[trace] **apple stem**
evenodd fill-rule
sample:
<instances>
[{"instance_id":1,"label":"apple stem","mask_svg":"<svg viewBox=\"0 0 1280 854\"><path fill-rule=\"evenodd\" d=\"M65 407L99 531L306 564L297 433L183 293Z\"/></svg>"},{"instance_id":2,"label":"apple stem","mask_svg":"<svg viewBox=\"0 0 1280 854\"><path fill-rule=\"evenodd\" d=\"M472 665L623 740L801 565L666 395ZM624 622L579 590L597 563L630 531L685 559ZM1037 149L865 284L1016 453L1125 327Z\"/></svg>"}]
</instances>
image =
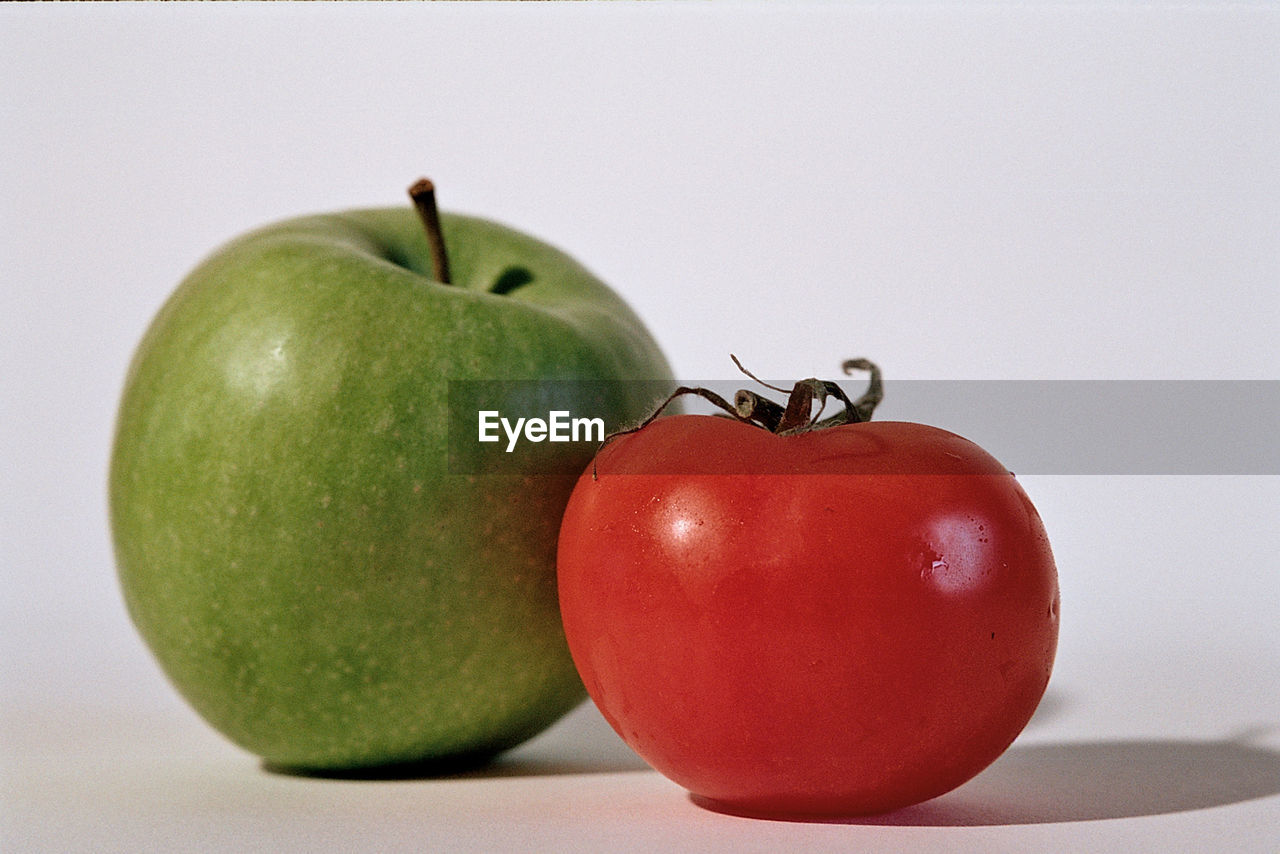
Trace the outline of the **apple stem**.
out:
<instances>
[{"instance_id":1,"label":"apple stem","mask_svg":"<svg viewBox=\"0 0 1280 854\"><path fill-rule=\"evenodd\" d=\"M435 195L435 188L433 182L426 178L421 178L412 185L408 191L424 227L430 249L435 276L439 282L447 285L451 283L448 259L443 237Z\"/></svg>"}]
</instances>

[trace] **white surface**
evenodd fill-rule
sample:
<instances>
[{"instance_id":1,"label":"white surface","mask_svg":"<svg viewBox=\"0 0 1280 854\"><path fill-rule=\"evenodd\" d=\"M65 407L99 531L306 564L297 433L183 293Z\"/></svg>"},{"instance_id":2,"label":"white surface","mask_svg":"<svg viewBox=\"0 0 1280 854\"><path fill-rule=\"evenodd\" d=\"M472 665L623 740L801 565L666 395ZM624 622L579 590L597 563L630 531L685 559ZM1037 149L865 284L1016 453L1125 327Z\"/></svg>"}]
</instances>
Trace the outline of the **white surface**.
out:
<instances>
[{"instance_id":1,"label":"white surface","mask_svg":"<svg viewBox=\"0 0 1280 854\"><path fill-rule=\"evenodd\" d=\"M873 356L890 378L1276 379L1280 360L1280 14L1274 6L867 6L717 5L5 5L0 8L0 257L3 336L3 529L0 533L0 849L5 851L284 850L905 850L1274 851L1280 834L1280 587L1277 477L1028 477L1023 482L1045 518L1062 574L1063 628L1057 669L1041 713L1007 755L972 783L937 801L876 821L799 825L709 814L631 756L588 705L487 773L438 781L334 782L272 776L204 726L167 687L128 622L115 584L103 503L112 412L130 352L153 312L184 272L221 241L262 222L316 210L398 202L419 173L436 179L444 206L504 220L567 248L623 293L648 322L684 379L728 378L732 351L762 376L828 373L847 355Z\"/></svg>"}]
</instances>

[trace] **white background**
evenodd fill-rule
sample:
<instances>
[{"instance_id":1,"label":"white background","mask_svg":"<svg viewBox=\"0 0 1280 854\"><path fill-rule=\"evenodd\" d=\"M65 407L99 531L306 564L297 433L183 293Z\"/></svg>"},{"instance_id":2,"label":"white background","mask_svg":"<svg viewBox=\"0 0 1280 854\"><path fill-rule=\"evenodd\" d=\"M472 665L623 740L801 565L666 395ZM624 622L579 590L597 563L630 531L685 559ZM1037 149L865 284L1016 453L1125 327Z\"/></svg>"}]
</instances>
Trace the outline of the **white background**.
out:
<instances>
[{"instance_id":1,"label":"white background","mask_svg":"<svg viewBox=\"0 0 1280 854\"><path fill-rule=\"evenodd\" d=\"M1058 558L1064 610L1058 665L1040 714L1005 758L955 794L887 818L839 825L761 822L706 813L626 751L588 705L492 770L456 780L344 783L272 776L203 725L171 691L129 624L116 586L105 516L105 473L114 409L131 349L169 290L206 252L247 228L298 213L404 202L404 188L422 173L435 178L443 206L504 221L568 249L623 294L649 325L683 379L731 378L730 351L765 377L831 375L845 356L872 356L892 378L1280 379L1280 13L1274 5L807 5L803 4L4 5L0 12L0 248L3 396L0 557L0 850L314 850L1054 850L1271 851L1280 835L1279 485L1274 477L1027 477L1023 483L1043 514Z\"/></svg>"}]
</instances>

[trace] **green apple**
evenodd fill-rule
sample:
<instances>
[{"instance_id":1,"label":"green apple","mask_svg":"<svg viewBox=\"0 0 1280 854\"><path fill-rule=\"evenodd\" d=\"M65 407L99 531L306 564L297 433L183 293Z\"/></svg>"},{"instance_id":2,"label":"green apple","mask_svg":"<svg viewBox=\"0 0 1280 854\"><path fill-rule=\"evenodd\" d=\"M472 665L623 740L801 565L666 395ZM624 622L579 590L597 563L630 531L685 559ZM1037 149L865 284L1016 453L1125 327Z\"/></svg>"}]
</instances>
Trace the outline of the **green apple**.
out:
<instances>
[{"instance_id":1,"label":"green apple","mask_svg":"<svg viewBox=\"0 0 1280 854\"><path fill-rule=\"evenodd\" d=\"M130 616L172 682L202 716L232 740L277 766L319 771L491 756L543 730L586 696L565 645L557 604L554 550L560 519L577 473L590 461L594 445L580 445L570 473L545 475L467 473L447 464L449 380L665 380L672 378L667 362L640 321L619 297L575 260L538 240L487 220L443 213L425 230L410 206L303 217L263 228L225 245L188 275L156 316L131 362L120 407L109 475L109 504L119 575ZM601 412L616 422L640 418L653 400L620 382ZM573 396L574 383L563 383L558 394Z\"/></svg>"}]
</instances>

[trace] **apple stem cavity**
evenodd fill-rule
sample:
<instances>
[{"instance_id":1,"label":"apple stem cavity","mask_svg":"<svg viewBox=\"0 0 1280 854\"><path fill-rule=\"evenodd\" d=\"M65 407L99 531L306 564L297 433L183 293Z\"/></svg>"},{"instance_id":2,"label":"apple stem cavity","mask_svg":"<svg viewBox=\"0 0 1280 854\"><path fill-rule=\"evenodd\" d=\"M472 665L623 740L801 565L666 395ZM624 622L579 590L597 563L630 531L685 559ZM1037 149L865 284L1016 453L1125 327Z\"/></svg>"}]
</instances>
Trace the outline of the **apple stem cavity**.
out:
<instances>
[{"instance_id":1,"label":"apple stem cavity","mask_svg":"<svg viewBox=\"0 0 1280 854\"><path fill-rule=\"evenodd\" d=\"M421 178L412 185L408 191L424 227L429 245L435 278L441 283L447 285L452 284L450 276L449 264L441 227L433 182L426 178Z\"/></svg>"}]
</instances>

